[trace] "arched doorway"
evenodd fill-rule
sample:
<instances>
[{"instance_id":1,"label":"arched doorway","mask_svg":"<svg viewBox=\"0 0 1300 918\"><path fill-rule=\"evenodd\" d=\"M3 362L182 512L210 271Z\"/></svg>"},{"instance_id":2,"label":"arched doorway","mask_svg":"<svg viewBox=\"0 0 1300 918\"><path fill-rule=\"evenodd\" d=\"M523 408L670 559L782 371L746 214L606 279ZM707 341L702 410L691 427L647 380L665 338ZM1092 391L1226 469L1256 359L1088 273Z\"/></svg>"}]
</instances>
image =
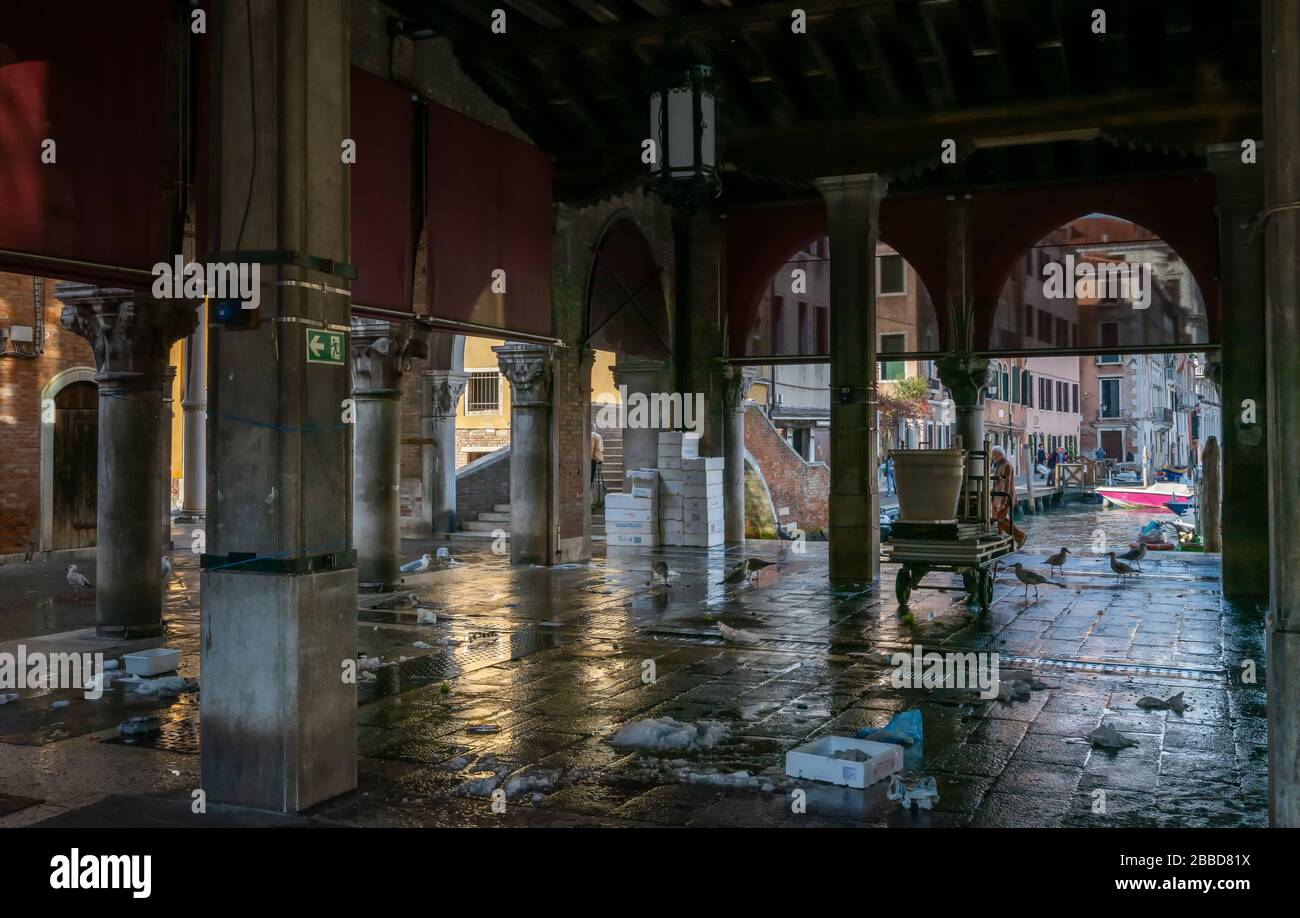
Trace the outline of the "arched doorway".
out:
<instances>
[{"instance_id":1,"label":"arched doorway","mask_svg":"<svg viewBox=\"0 0 1300 918\"><path fill-rule=\"evenodd\" d=\"M48 477L50 492L50 508L49 525L43 540L45 550L85 548L96 545L98 430L98 388L92 380L76 380L63 385L43 406L45 424L50 434Z\"/></svg>"}]
</instances>

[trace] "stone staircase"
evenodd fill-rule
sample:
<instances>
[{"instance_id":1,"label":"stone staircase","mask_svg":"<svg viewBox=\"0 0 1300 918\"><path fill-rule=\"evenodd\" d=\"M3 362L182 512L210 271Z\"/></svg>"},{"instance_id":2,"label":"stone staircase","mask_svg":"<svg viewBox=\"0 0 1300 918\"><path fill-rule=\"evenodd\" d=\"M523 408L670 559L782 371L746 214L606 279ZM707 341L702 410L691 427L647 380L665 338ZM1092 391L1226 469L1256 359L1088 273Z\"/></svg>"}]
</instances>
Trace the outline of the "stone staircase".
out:
<instances>
[{"instance_id":1,"label":"stone staircase","mask_svg":"<svg viewBox=\"0 0 1300 918\"><path fill-rule=\"evenodd\" d=\"M503 530L509 535L511 520L511 505L507 504L495 504L490 511L481 511L476 514L476 519L462 519L460 526L460 534L469 537L491 539L495 531Z\"/></svg>"}]
</instances>

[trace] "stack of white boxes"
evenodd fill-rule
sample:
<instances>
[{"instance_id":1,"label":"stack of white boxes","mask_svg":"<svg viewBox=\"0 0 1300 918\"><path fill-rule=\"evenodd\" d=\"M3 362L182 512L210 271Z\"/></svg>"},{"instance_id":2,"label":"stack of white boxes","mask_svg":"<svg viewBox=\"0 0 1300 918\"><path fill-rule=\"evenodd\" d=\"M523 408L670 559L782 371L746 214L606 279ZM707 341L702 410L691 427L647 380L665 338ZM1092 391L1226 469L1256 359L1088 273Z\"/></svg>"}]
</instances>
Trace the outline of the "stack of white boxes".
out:
<instances>
[{"instance_id":1,"label":"stack of white boxes","mask_svg":"<svg viewBox=\"0 0 1300 918\"><path fill-rule=\"evenodd\" d=\"M723 544L725 539L723 480L724 459L720 457L683 458L683 516L684 544L688 546L710 547Z\"/></svg>"},{"instance_id":2,"label":"stack of white boxes","mask_svg":"<svg viewBox=\"0 0 1300 918\"><path fill-rule=\"evenodd\" d=\"M698 456L699 434L676 432L659 433L657 466L659 471L660 505L660 528L662 545L684 546L684 500L682 494L684 484L683 455Z\"/></svg>"},{"instance_id":3,"label":"stack of white boxes","mask_svg":"<svg viewBox=\"0 0 1300 918\"><path fill-rule=\"evenodd\" d=\"M658 457L660 497L660 530L663 544L708 547L722 544L725 538L722 472L724 465L723 458L699 458L699 433L668 432L659 434Z\"/></svg>"},{"instance_id":4,"label":"stack of white boxes","mask_svg":"<svg viewBox=\"0 0 1300 918\"><path fill-rule=\"evenodd\" d=\"M611 493L606 495L605 504L606 545L654 547L659 544L659 486L657 470L645 470L631 470L625 473L623 493Z\"/></svg>"}]
</instances>

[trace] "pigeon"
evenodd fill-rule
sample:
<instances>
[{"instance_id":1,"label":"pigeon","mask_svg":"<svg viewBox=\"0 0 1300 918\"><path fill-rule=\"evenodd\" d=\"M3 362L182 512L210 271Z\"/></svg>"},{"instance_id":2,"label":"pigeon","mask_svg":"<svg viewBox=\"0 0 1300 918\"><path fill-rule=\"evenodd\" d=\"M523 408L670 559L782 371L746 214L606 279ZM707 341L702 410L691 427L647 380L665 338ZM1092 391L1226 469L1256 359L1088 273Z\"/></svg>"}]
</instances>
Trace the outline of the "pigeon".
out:
<instances>
[{"instance_id":1,"label":"pigeon","mask_svg":"<svg viewBox=\"0 0 1300 918\"><path fill-rule=\"evenodd\" d=\"M747 558L750 574L752 575L763 568L774 565L775 562L768 561L756 558Z\"/></svg>"},{"instance_id":2,"label":"pigeon","mask_svg":"<svg viewBox=\"0 0 1300 918\"><path fill-rule=\"evenodd\" d=\"M1111 570L1117 575L1117 582L1123 579L1124 577L1135 573L1134 568L1130 565L1117 559L1115 551L1106 553L1110 560L1110 564Z\"/></svg>"},{"instance_id":3,"label":"pigeon","mask_svg":"<svg viewBox=\"0 0 1300 918\"><path fill-rule=\"evenodd\" d=\"M1093 746L1103 749L1117 751L1132 746L1137 745L1137 741L1131 739L1119 733L1113 723L1108 723L1091 732L1088 737Z\"/></svg>"},{"instance_id":4,"label":"pigeon","mask_svg":"<svg viewBox=\"0 0 1300 918\"><path fill-rule=\"evenodd\" d=\"M1020 582L1025 585L1025 598L1028 599L1028 591L1031 585L1034 589L1036 601L1038 598L1038 585L1050 582L1040 574L1024 568L1021 562L1017 562L1009 566L1009 569L1013 571Z\"/></svg>"},{"instance_id":5,"label":"pigeon","mask_svg":"<svg viewBox=\"0 0 1300 918\"><path fill-rule=\"evenodd\" d=\"M1139 540L1137 548L1128 551L1118 556L1121 561L1137 563L1140 571L1140 563L1145 557L1148 552L1146 543Z\"/></svg>"},{"instance_id":6,"label":"pigeon","mask_svg":"<svg viewBox=\"0 0 1300 918\"><path fill-rule=\"evenodd\" d=\"M1050 555L1045 559L1049 566L1049 573L1055 568L1060 569L1063 573L1063 566L1066 560L1066 556L1072 552L1066 547L1062 547L1058 553Z\"/></svg>"},{"instance_id":7,"label":"pigeon","mask_svg":"<svg viewBox=\"0 0 1300 918\"><path fill-rule=\"evenodd\" d=\"M652 570L653 576L662 577L665 586L668 586L668 580L671 573L666 561L661 560L655 560L652 565Z\"/></svg>"},{"instance_id":8,"label":"pigeon","mask_svg":"<svg viewBox=\"0 0 1300 918\"><path fill-rule=\"evenodd\" d=\"M730 584L737 584L745 581L750 577L749 568L749 559L744 559L727 573L723 580L723 583Z\"/></svg>"},{"instance_id":9,"label":"pigeon","mask_svg":"<svg viewBox=\"0 0 1300 918\"><path fill-rule=\"evenodd\" d=\"M421 573L429 570L433 563L432 556L426 553L419 559L408 563L401 566L400 570L404 573Z\"/></svg>"},{"instance_id":10,"label":"pigeon","mask_svg":"<svg viewBox=\"0 0 1300 918\"><path fill-rule=\"evenodd\" d=\"M1151 696L1144 696L1137 701L1137 706L1144 710L1169 710L1182 715L1187 708L1182 691L1166 699L1162 699Z\"/></svg>"},{"instance_id":11,"label":"pigeon","mask_svg":"<svg viewBox=\"0 0 1300 918\"><path fill-rule=\"evenodd\" d=\"M79 600L81 589L93 589L93 585L83 574L79 573L76 564L69 564L66 570L66 576L68 584L73 588L74 594L74 600Z\"/></svg>"}]
</instances>

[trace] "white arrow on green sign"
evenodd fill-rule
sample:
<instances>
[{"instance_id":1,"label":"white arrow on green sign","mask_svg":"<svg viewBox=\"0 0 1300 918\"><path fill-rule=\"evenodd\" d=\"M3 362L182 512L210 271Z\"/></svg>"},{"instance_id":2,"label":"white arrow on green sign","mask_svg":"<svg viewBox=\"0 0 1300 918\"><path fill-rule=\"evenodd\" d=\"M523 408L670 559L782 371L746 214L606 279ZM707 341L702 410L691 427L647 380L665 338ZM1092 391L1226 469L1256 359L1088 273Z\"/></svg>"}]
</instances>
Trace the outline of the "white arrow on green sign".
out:
<instances>
[{"instance_id":1,"label":"white arrow on green sign","mask_svg":"<svg viewBox=\"0 0 1300 918\"><path fill-rule=\"evenodd\" d=\"M306 328L307 362L339 366L345 365L345 350L344 333L324 329Z\"/></svg>"}]
</instances>

